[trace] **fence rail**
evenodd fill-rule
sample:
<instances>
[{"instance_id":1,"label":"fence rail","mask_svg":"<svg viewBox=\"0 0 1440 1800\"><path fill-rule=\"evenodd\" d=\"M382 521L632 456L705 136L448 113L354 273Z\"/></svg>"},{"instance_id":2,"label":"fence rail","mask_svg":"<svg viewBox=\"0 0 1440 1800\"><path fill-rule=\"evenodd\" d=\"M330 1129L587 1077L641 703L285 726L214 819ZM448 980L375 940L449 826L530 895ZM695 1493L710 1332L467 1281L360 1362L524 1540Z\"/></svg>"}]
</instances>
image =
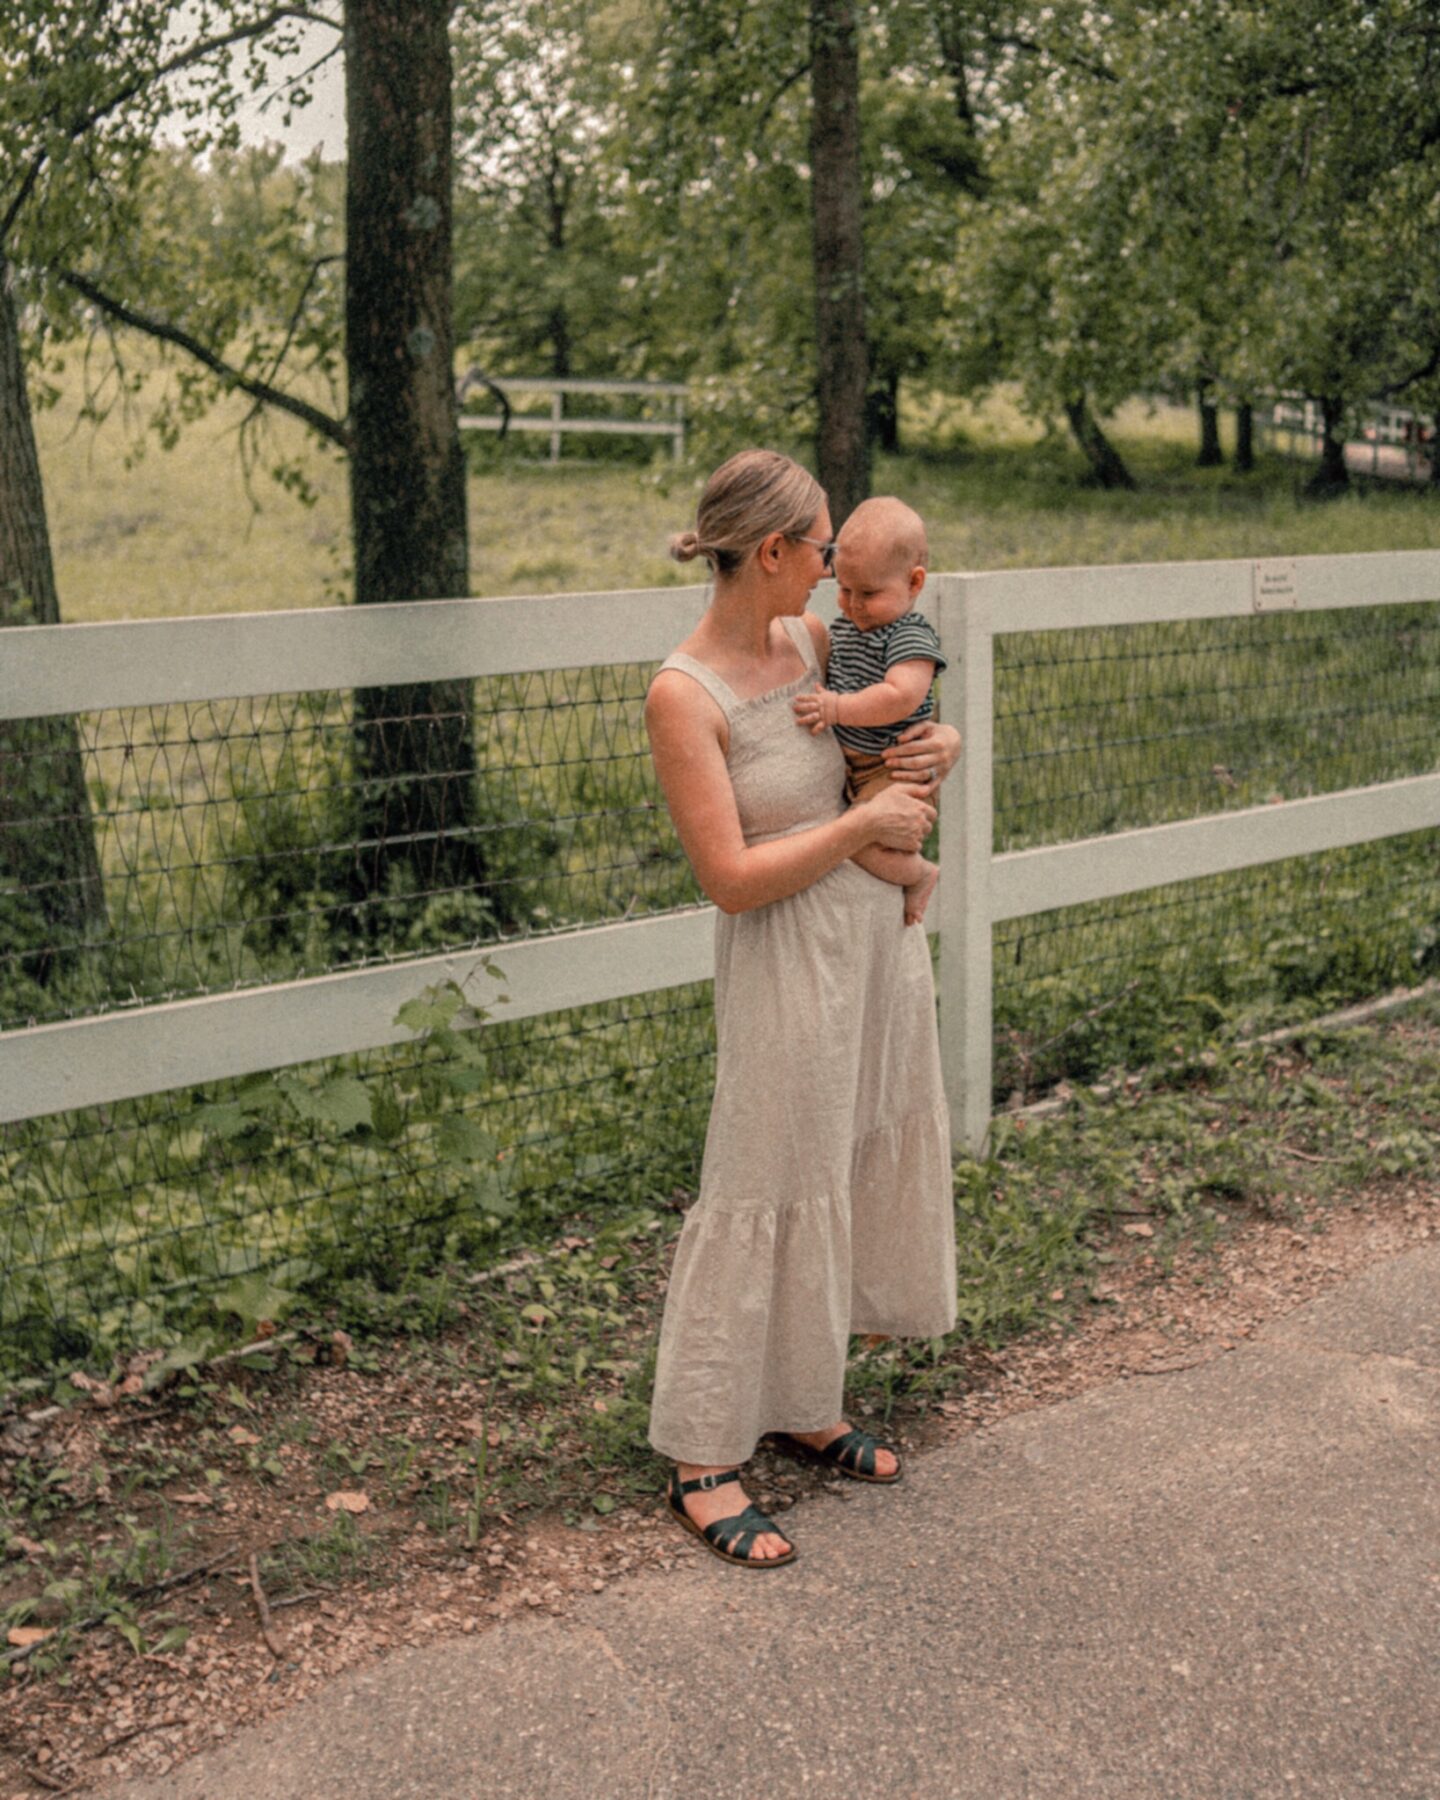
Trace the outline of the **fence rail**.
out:
<instances>
[{"instance_id":1,"label":"fence rail","mask_svg":"<svg viewBox=\"0 0 1440 1800\"><path fill-rule=\"evenodd\" d=\"M1037 996L1064 986L1059 1036L1087 1015L1076 969L1105 970L1124 956L1125 911L1180 900L1237 872L1392 840L1403 849L1404 866L1384 900L1391 917L1428 907L1434 926L1402 919L1404 939L1435 964L1440 943L1440 551L932 576L923 608L937 624L951 669L942 683L945 715L962 729L963 762L941 794L941 888L929 916L938 935L941 1048L957 1146L985 1140L999 1068L1017 1036L1015 970L1041 946ZM488 951L503 968L506 1003L492 1008L491 1028L555 1017L579 1021L582 1009L620 1008L618 1034L598 1063L603 1029L576 1022L555 1041L576 1046L561 1072L526 1089L535 1108L566 1083L624 1079L627 1005L656 1023L642 1054L678 1055L703 1074L701 1003L685 993L712 973L714 911L692 903L671 843L647 886L646 859L658 855L659 798L650 784L638 714L646 670L691 630L704 604L704 589L434 601L370 608L0 630L0 721L146 716L176 816L226 802L224 782L202 782L201 798L184 792L207 755L266 743L272 725L254 722L279 696L312 696L301 723L281 717L276 741L297 757L284 804L303 804L331 764L293 751L301 730L346 735L352 723L334 698L348 690L473 679L490 701L483 779L516 783L532 762L562 788L574 831L601 831L568 854L562 843L558 882L609 860L621 876L599 888L598 909L553 921L538 911L519 937L455 926L464 940L421 951L387 945L361 965L277 979L260 966L170 996L107 991L95 1006L0 1031L0 1125L60 1119L278 1068L387 1050L409 1036L393 1022L399 1004L436 979L468 983ZM555 787L515 787L495 833L544 830ZM134 730L91 728L91 767L110 756L135 766ZM222 887L237 857L228 838L209 862L187 825L191 879L220 868ZM164 813L139 778L127 818L148 826ZM1156 938L1150 963L1180 954L1184 925ZM594 791L595 761L608 757L618 785L608 795ZM1254 896L1224 929L1254 933ZM232 891L217 931L241 928ZM140 908L141 930L158 930L154 896ZM1267 770L1285 769L1283 793L1266 791ZM261 818L280 790L278 779L255 802ZM1015 1050L1026 1070L1038 1064L1033 1043ZM116 1181L141 1183L137 1156ZM1252 761L1245 782L1224 761ZM108 1125L74 1128L91 1143ZM620 853L637 833L651 849ZM1288 906L1312 890L1291 881ZM246 721L221 713L248 700Z\"/></svg>"},{"instance_id":2,"label":"fence rail","mask_svg":"<svg viewBox=\"0 0 1440 1800\"><path fill-rule=\"evenodd\" d=\"M1430 473L1434 457L1435 418L1378 401L1367 402L1360 408L1359 437L1346 439L1346 464L1362 471L1368 450L1369 475L1417 482ZM1318 402L1298 396L1282 396L1263 405L1254 416L1261 441L1275 443L1283 439L1282 455L1319 456L1323 443L1323 416Z\"/></svg>"},{"instance_id":3,"label":"fence rail","mask_svg":"<svg viewBox=\"0 0 1440 1800\"><path fill-rule=\"evenodd\" d=\"M937 909L944 1052L958 1144L982 1142L991 1100L989 937L996 922L1440 825L1440 773L1029 850L992 854L993 640L1002 635L1241 616L1257 611L1262 582L1278 565L1246 561L935 576L924 601L962 673L963 774L941 793L942 890ZM669 590L463 600L224 617L17 628L0 634L0 719L336 687L408 683L540 670L656 660L691 628L705 599L703 587ZM7 1122L402 1041L392 1019L399 1002L429 980L471 978L481 953L437 957L0 1033L0 1121ZM708 978L712 916L704 909L503 944L510 1020ZM1302 558L1280 565L1290 604L1309 611L1414 603L1440 595L1440 551Z\"/></svg>"},{"instance_id":4,"label":"fence rail","mask_svg":"<svg viewBox=\"0 0 1440 1800\"><path fill-rule=\"evenodd\" d=\"M961 650L963 773L941 790L941 1049L956 1145L979 1149L987 1135L991 1113L993 1054L993 927L1002 921L1286 859L1290 857L1440 826L1440 773L1001 855L993 854L994 640L1025 633L1249 616L1278 609L1309 612L1413 604L1440 596L1440 553L1424 551L1265 560L1010 572L942 577L938 621L943 646Z\"/></svg>"},{"instance_id":5,"label":"fence rail","mask_svg":"<svg viewBox=\"0 0 1440 1800\"><path fill-rule=\"evenodd\" d=\"M552 396L549 417L520 414L462 414L458 420L459 428L543 433L549 436L549 462L559 462L563 435L571 433L669 437L675 462L683 461L685 450L685 412L686 384L652 381L549 377L497 377L492 384L506 396L548 394ZM568 395L641 397L665 403L669 417L647 420L573 417L565 414L564 399ZM472 381L461 385L461 400Z\"/></svg>"}]
</instances>

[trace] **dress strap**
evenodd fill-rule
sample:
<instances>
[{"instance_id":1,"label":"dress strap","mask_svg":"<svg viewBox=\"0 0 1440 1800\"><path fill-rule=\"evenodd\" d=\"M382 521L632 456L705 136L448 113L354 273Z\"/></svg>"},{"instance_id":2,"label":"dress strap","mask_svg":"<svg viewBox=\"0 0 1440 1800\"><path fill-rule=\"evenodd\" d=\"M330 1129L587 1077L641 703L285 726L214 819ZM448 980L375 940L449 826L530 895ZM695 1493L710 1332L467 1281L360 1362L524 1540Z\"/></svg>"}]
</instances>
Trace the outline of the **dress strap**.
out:
<instances>
[{"instance_id":1,"label":"dress strap","mask_svg":"<svg viewBox=\"0 0 1440 1800\"><path fill-rule=\"evenodd\" d=\"M803 617L786 616L783 620L784 626L803 659L808 671L820 675L820 668L813 638Z\"/></svg>"},{"instance_id":2,"label":"dress strap","mask_svg":"<svg viewBox=\"0 0 1440 1800\"><path fill-rule=\"evenodd\" d=\"M737 703L735 694L716 673L700 661L681 651L677 651L668 656L657 671L674 670L684 673L700 684L721 709L727 720L731 717Z\"/></svg>"}]
</instances>

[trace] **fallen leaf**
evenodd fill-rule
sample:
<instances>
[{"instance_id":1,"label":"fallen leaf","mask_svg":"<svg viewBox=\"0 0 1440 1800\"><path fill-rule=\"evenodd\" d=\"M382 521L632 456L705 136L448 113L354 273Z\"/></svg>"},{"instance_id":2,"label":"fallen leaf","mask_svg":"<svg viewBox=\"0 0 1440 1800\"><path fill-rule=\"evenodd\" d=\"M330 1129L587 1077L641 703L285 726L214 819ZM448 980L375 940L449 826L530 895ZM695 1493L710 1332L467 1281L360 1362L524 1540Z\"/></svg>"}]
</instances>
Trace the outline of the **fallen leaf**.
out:
<instances>
[{"instance_id":1,"label":"fallen leaf","mask_svg":"<svg viewBox=\"0 0 1440 1800\"><path fill-rule=\"evenodd\" d=\"M367 1493L356 1491L335 1491L326 1496L325 1505L331 1510L359 1514L369 1510L370 1502Z\"/></svg>"},{"instance_id":2,"label":"fallen leaf","mask_svg":"<svg viewBox=\"0 0 1440 1800\"><path fill-rule=\"evenodd\" d=\"M177 1493L169 1497L173 1503L188 1506L208 1506L212 1504L213 1495L200 1491L185 1493Z\"/></svg>"},{"instance_id":3,"label":"fallen leaf","mask_svg":"<svg viewBox=\"0 0 1440 1800\"><path fill-rule=\"evenodd\" d=\"M16 1556L40 1556L47 1553L45 1545L22 1535L16 1535L10 1539L8 1547L9 1554Z\"/></svg>"},{"instance_id":4,"label":"fallen leaf","mask_svg":"<svg viewBox=\"0 0 1440 1800\"><path fill-rule=\"evenodd\" d=\"M237 1445L244 1446L250 1446L257 1445L260 1440L258 1436L243 1426L237 1424L230 1429L228 1435L231 1441Z\"/></svg>"},{"instance_id":5,"label":"fallen leaf","mask_svg":"<svg viewBox=\"0 0 1440 1800\"><path fill-rule=\"evenodd\" d=\"M7 1643L18 1648L25 1648L43 1642L53 1634L52 1629L36 1627L14 1627L7 1632Z\"/></svg>"},{"instance_id":6,"label":"fallen leaf","mask_svg":"<svg viewBox=\"0 0 1440 1800\"><path fill-rule=\"evenodd\" d=\"M1148 1223L1141 1222L1124 1225L1123 1230L1125 1234L1142 1238L1151 1238L1154 1234L1154 1227Z\"/></svg>"}]
</instances>

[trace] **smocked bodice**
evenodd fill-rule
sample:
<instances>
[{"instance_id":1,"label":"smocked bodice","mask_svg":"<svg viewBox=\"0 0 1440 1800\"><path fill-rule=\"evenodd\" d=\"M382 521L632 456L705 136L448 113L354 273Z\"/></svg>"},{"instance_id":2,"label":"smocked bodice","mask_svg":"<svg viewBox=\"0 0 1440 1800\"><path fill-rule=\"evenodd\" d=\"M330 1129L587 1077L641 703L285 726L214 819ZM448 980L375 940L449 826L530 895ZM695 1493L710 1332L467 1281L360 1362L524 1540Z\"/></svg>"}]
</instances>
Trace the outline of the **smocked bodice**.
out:
<instances>
[{"instance_id":1,"label":"smocked bodice","mask_svg":"<svg viewBox=\"0 0 1440 1800\"><path fill-rule=\"evenodd\" d=\"M749 699L740 699L712 669L680 651L667 658L661 668L681 670L701 684L726 714L729 736L727 762L746 844L783 836L835 818L843 810L844 758L830 730L815 737L798 723L791 704L797 696L820 685L820 673L809 631L801 618L782 621L806 664L805 672L790 682Z\"/></svg>"}]
</instances>

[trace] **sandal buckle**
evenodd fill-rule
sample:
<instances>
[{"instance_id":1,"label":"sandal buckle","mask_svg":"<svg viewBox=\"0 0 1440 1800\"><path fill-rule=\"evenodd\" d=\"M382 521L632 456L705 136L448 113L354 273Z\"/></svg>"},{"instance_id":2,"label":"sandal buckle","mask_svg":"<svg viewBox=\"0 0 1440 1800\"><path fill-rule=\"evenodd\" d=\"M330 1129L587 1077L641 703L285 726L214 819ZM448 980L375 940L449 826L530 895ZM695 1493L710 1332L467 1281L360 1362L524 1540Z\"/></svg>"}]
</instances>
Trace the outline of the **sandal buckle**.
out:
<instances>
[{"instance_id":1,"label":"sandal buckle","mask_svg":"<svg viewBox=\"0 0 1440 1800\"><path fill-rule=\"evenodd\" d=\"M734 1479L733 1473L727 1472L722 1475L708 1474L699 1478L699 1486L704 1491L711 1491L721 1485Z\"/></svg>"}]
</instances>

